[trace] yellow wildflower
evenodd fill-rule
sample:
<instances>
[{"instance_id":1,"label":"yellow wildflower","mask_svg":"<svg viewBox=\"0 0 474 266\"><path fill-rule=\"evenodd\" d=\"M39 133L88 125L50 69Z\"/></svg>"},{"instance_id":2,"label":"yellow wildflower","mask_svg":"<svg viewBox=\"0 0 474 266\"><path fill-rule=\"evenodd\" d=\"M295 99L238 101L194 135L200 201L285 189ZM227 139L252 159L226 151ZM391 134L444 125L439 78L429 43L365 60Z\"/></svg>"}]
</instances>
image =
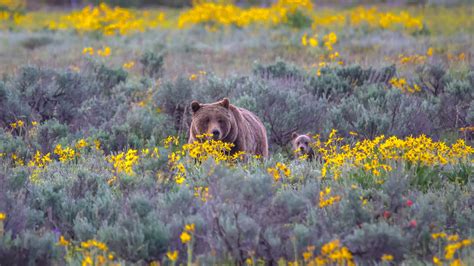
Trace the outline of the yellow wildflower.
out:
<instances>
[{"instance_id":1,"label":"yellow wildflower","mask_svg":"<svg viewBox=\"0 0 474 266\"><path fill-rule=\"evenodd\" d=\"M94 140L94 145L96 150L100 150L101 149L100 146L101 145L99 140Z\"/></svg>"},{"instance_id":2,"label":"yellow wildflower","mask_svg":"<svg viewBox=\"0 0 474 266\"><path fill-rule=\"evenodd\" d=\"M455 234L456 235L449 235L447 238L447 240L451 242L458 241L459 239L459 235Z\"/></svg>"},{"instance_id":3,"label":"yellow wildflower","mask_svg":"<svg viewBox=\"0 0 474 266\"><path fill-rule=\"evenodd\" d=\"M58 244L62 246L67 246L71 243L65 239L63 235L61 235L59 241L59 243Z\"/></svg>"},{"instance_id":4,"label":"yellow wildflower","mask_svg":"<svg viewBox=\"0 0 474 266\"><path fill-rule=\"evenodd\" d=\"M314 37L313 37L309 39L309 43L311 47L317 47L319 44L317 38L317 36L316 36Z\"/></svg>"},{"instance_id":5,"label":"yellow wildflower","mask_svg":"<svg viewBox=\"0 0 474 266\"><path fill-rule=\"evenodd\" d=\"M86 256L82 261L82 264L80 265L84 266L89 265L93 265L93 261L91 257L90 256Z\"/></svg>"},{"instance_id":6,"label":"yellow wildflower","mask_svg":"<svg viewBox=\"0 0 474 266\"><path fill-rule=\"evenodd\" d=\"M80 139L75 145L76 149L81 149L85 147L87 147L88 143L83 139Z\"/></svg>"},{"instance_id":7,"label":"yellow wildflower","mask_svg":"<svg viewBox=\"0 0 474 266\"><path fill-rule=\"evenodd\" d=\"M168 259L172 261L176 261L178 258L178 254L180 253L176 250L174 251L168 251L166 255L167 255Z\"/></svg>"},{"instance_id":8,"label":"yellow wildflower","mask_svg":"<svg viewBox=\"0 0 474 266\"><path fill-rule=\"evenodd\" d=\"M303 46L307 46L308 45L307 34L304 34L301 39L301 43Z\"/></svg>"},{"instance_id":9,"label":"yellow wildflower","mask_svg":"<svg viewBox=\"0 0 474 266\"><path fill-rule=\"evenodd\" d=\"M109 46L105 46L104 48L97 51L97 55L101 56L102 57L109 57L111 54L111 48Z\"/></svg>"},{"instance_id":10,"label":"yellow wildflower","mask_svg":"<svg viewBox=\"0 0 474 266\"><path fill-rule=\"evenodd\" d=\"M432 47L428 48L428 50L426 51L426 55L429 57L431 57L433 54L433 48Z\"/></svg>"},{"instance_id":11,"label":"yellow wildflower","mask_svg":"<svg viewBox=\"0 0 474 266\"><path fill-rule=\"evenodd\" d=\"M394 258L393 255L389 254L383 254L383 256L381 258L382 261L386 261L388 262L393 261Z\"/></svg>"},{"instance_id":12,"label":"yellow wildflower","mask_svg":"<svg viewBox=\"0 0 474 266\"><path fill-rule=\"evenodd\" d=\"M431 237L436 240L436 239L441 238L446 238L447 236L447 234L443 232L439 232L441 233L435 233L431 234Z\"/></svg>"},{"instance_id":13,"label":"yellow wildflower","mask_svg":"<svg viewBox=\"0 0 474 266\"><path fill-rule=\"evenodd\" d=\"M191 239L191 235L189 234L185 231L180 235L180 238L183 244L184 244L188 243Z\"/></svg>"},{"instance_id":14,"label":"yellow wildflower","mask_svg":"<svg viewBox=\"0 0 474 266\"><path fill-rule=\"evenodd\" d=\"M195 225L194 223L192 224L186 224L185 227L185 231L192 232L196 231L195 230Z\"/></svg>"},{"instance_id":15,"label":"yellow wildflower","mask_svg":"<svg viewBox=\"0 0 474 266\"><path fill-rule=\"evenodd\" d=\"M87 54L91 56L95 55L94 54L94 49L91 47L87 47L83 48L82 54L86 55Z\"/></svg>"},{"instance_id":16,"label":"yellow wildflower","mask_svg":"<svg viewBox=\"0 0 474 266\"><path fill-rule=\"evenodd\" d=\"M134 67L135 63L134 61L130 61L125 63L121 66L126 69L130 69Z\"/></svg>"}]
</instances>

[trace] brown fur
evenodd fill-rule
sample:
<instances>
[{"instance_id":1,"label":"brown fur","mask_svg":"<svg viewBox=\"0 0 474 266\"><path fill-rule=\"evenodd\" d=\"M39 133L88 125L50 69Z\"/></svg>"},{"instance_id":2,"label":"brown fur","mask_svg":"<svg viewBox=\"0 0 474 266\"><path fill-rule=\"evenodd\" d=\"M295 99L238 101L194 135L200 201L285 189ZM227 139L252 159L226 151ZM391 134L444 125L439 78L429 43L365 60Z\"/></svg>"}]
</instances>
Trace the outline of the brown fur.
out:
<instances>
[{"instance_id":1,"label":"brown fur","mask_svg":"<svg viewBox=\"0 0 474 266\"><path fill-rule=\"evenodd\" d=\"M260 155L264 157L268 157L268 146L266 130L262 123L256 115L246 109L240 108L230 104L228 99L226 97L221 101L208 104L202 104L196 101L191 102L192 116L192 120L189 133L189 144L197 140L196 136L202 134L213 134L213 139L235 144L230 153L233 154L239 151L243 151L247 154Z\"/></svg>"},{"instance_id":2,"label":"brown fur","mask_svg":"<svg viewBox=\"0 0 474 266\"><path fill-rule=\"evenodd\" d=\"M307 155L309 160L313 160L314 156L314 152L311 146L312 141L314 140L307 134L300 135L296 133L292 133L292 149L295 154L295 155L298 159L300 156Z\"/></svg>"}]
</instances>

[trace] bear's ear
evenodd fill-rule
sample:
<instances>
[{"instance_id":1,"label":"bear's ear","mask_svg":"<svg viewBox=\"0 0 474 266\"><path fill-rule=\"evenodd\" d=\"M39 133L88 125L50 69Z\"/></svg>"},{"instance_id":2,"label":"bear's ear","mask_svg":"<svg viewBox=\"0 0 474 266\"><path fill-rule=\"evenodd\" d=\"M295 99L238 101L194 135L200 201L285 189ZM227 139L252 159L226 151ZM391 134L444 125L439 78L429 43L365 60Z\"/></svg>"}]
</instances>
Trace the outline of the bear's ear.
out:
<instances>
[{"instance_id":1,"label":"bear's ear","mask_svg":"<svg viewBox=\"0 0 474 266\"><path fill-rule=\"evenodd\" d=\"M222 98L224 99L220 102L221 106L222 106L227 109L229 108L230 103L228 98Z\"/></svg>"},{"instance_id":2,"label":"bear's ear","mask_svg":"<svg viewBox=\"0 0 474 266\"><path fill-rule=\"evenodd\" d=\"M200 103L196 101L192 101L191 106L192 112L194 113L198 111L201 107Z\"/></svg>"},{"instance_id":3,"label":"bear's ear","mask_svg":"<svg viewBox=\"0 0 474 266\"><path fill-rule=\"evenodd\" d=\"M293 140L299 136L296 132L293 132L291 137L292 137Z\"/></svg>"}]
</instances>

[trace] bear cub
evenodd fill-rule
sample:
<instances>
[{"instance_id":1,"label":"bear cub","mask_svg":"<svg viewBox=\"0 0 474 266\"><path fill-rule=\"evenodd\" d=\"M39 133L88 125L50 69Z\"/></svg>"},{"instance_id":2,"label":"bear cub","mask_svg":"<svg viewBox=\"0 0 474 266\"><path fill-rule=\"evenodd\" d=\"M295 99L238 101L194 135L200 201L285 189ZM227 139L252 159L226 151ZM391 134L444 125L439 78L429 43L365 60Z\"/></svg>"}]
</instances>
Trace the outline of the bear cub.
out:
<instances>
[{"instance_id":1,"label":"bear cub","mask_svg":"<svg viewBox=\"0 0 474 266\"><path fill-rule=\"evenodd\" d=\"M309 134L304 134L300 135L301 134L294 133L292 135L292 150L294 151L296 158L298 158L302 156L307 155L309 160L313 160L314 156L314 152L311 146L311 144L313 141Z\"/></svg>"}]
</instances>

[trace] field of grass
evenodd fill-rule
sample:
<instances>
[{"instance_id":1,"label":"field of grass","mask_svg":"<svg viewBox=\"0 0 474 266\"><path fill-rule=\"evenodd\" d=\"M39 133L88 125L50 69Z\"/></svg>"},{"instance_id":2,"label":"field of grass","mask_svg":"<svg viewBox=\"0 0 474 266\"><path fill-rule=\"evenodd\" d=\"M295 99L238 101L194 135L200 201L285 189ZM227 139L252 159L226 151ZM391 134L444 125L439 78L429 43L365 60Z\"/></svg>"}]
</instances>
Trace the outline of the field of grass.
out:
<instances>
[{"instance_id":1,"label":"field of grass","mask_svg":"<svg viewBox=\"0 0 474 266\"><path fill-rule=\"evenodd\" d=\"M474 265L474 145L474 24L471 5L377 6L342 7L314 5L311 1L280 0L267 7L246 7L202 1L187 9L128 9L99 5L76 10L26 10L21 1L0 1L0 250L0 265ZM191 101L214 102L226 97L234 104L254 112L266 126L270 148L270 158L249 157L248 161L229 154L229 146L216 140L187 144ZM295 156L290 143L293 132L308 133L313 137L314 160Z\"/></svg>"}]
</instances>

